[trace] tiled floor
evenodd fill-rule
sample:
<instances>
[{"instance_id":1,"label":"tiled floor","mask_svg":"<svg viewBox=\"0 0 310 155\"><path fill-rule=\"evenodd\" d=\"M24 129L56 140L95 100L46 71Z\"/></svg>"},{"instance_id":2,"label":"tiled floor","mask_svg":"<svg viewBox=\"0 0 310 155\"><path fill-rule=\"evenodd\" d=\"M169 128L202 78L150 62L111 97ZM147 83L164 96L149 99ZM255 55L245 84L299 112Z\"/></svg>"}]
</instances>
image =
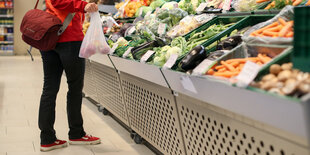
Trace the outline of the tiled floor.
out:
<instances>
[{"instance_id":1,"label":"tiled floor","mask_svg":"<svg viewBox=\"0 0 310 155\"><path fill-rule=\"evenodd\" d=\"M143 145L138 145L134 143L130 137L128 132L109 116L104 116L98 112L96 107L87 100L83 99L83 106L82 111L84 119L84 128L88 133L102 138L102 144L94 146L74 146L45 153L41 153L39 150L39 131L37 123L39 102L43 80L42 66L40 57L36 57L34 62L31 62L29 57L20 56L22 57L0 57L0 155L80 155L149 155L154 154L148 148ZM55 128L57 132L57 136L62 139L67 139L67 135L68 129L66 111L66 96L67 86L65 76L62 80L61 88L57 100Z\"/></svg>"}]
</instances>

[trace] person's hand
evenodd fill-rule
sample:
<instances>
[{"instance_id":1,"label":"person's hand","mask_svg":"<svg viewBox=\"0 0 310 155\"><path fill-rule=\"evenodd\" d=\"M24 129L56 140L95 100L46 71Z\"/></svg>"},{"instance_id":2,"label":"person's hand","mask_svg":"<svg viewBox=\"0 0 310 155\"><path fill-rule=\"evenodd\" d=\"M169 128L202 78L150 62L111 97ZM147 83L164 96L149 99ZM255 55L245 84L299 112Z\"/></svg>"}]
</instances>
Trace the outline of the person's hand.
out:
<instances>
[{"instance_id":1,"label":"person's hand","mask_svg":"<svg viewBox=\"0 0 310 155\"><path fill-rule=\"evenodd\" d=\"M84 11L85 10L87 12L94 12L98 11L98 7L97 4L93 3L88 3L85 7Z\"/></svg>"}]
</instances>

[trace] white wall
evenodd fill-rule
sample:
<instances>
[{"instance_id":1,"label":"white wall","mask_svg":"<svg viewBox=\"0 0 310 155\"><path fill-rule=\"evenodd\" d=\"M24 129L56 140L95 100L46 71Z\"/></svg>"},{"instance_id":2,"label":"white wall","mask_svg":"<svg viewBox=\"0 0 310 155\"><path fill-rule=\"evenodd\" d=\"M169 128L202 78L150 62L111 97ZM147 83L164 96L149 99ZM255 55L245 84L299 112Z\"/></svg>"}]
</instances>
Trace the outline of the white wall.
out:
<instances>
[{"instance_id":1,"label":"white wall","mask_svg":"<svg viewBox=\"0 0 310 155\"><path fill-rule=\"evenodd\" d=\"M16 55L26 55L27 53L26 49L29 49L29 45L28 45L22 41L20 30L20 25L23 17L26 12L34 8L36 1L37 0L14 0L14 51ZM35 55L39 55L39 51L37 49L33 49L32 52ZM42 1L44 0L40 0L40 2L38 8L41 9L42 7Z\"/></svg>"}]
</instances>

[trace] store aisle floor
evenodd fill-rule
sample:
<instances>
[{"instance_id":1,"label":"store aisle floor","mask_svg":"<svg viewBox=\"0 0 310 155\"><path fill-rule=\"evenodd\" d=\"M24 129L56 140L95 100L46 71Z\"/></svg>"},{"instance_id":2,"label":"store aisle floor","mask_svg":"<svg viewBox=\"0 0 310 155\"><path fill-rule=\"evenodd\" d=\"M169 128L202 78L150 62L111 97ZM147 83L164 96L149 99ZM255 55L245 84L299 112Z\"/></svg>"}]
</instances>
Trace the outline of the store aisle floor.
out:
<instances>
[{"instance_id":1,"label":"store aisle floor","mask_svg":"<svg viewBox=\"0 0 310 155\"><path fill-rule=\"evenodd\" d=\"M0 155L81 155L145 155L154 154L148 148L143 145L138 145L134 143L130 137L128 132L109 116L104 116L98 112L96 107L87 100L83 99L83 106L82 111L84 119L84 127L87 133L98 136L102 139L102 144L93 146L70 146L66 148L45 153L39 152L39 131L37 123L39 102L43 81L42 65L40 57L35 57L35 61L31 62L28 56L17 56L15 57L0 57ZM65 77L63 77L60 90L57 99L56 118L55 128L57 133L57 137L61 139L67 139L68 128L66 112L66 98L67 86Z\"/></svg>"}]
</instances>

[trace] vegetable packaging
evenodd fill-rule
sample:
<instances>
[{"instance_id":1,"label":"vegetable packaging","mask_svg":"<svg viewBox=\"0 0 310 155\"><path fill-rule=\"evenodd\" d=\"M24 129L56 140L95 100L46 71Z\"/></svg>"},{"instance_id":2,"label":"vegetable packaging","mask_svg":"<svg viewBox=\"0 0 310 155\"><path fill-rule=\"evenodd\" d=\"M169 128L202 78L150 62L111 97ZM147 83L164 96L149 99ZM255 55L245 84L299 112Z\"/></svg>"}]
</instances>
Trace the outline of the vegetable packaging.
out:
<instances>
[{"instance_id":1,"label":"vegetable packaging","mask_svg":"<svg viewBox=\"0 0 310 155\"><path fill-rule=\"evenodd\" d=\"M163 0L154 0L150 5L150 7L154 10L159 7L161 7L164 3L165 5L165 1Z\"/></svg>"},{"instance_id":2,"label":"vegetable packaging","mask_svg":"<svg viewBox=\"0 0 310 155\"><path fill-rule=\"evenodd\" d=\"M256 9L257 7L257 5L256 0L236 0L233 6L233 8L237 11L241 12L246 11L252 11Z\"/></svg>"},{"instance_id":3,"label":"vegetable packaging","mask_svg":"<svg viewBox=\"0 0 310 155\"><path fill-rule=\"evenodd\" d=\"M215 15L213 14L203 14L201 15L197 15L195 16L191 15L187 16L180 21L178 25L172 28L167 34L170 38L172 38L185 35L186 34L195 29L201 25L209 21L215 17Z\"/></svg>"},{"instance_id":4,"label":"vegetable packaging","mask_svg":"<svg viewBox=\"0 0 310 155\"><path fill-rule=\"evenodd\" d=\"M292 44L293 38L278 37L266 36L261 37L251 36L252 32L253 32L260 29L264 27L272 24L279 21L279 18L281 18L285 20L286 21L291 21L293 18L294 17L293 6L287 6L283 9L282 9L280 13L273 18L265 22L261 23L258 24L254 26L247 31L245 33L243 37L242 36L242 40L249 44L265 44L284 45L288 45Z\"/></svg>"},{"instance_id":5,"label":"vegetable packaging","mask_svg":"<svg viewBox=\"0 0 310 155\"><path fill-rule=\"evenodd\" d=\"M79 57L84 58L88 58L92 55L96 53L107 54L110 52L110 48L105 39L105 38L102 27L102 21L101 23L99 12L95 12L90 14L91 18L90 23L90 25L83 40L80 51L79 56Z\"/></svg>"}]
</instances>

